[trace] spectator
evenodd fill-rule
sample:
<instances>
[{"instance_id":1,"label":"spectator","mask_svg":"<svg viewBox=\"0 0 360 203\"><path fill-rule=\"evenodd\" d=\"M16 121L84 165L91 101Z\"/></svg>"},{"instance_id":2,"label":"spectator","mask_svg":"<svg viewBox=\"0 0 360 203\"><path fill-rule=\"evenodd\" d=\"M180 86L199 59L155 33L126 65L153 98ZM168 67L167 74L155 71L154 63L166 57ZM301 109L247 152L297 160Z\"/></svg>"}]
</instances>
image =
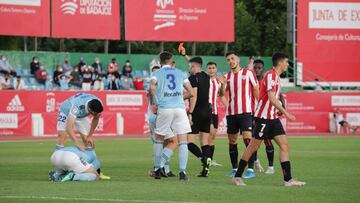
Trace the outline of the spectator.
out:
<instances>
[{"instance_id":1,"label":"spectator","mask_svg":"<svg viewBox=\"0 0 360 203\"><path fill-rule=\"evenodd\" d=\"M83 57L81 57L79 63L75 66L79 67L80 72L81 70L81 68L86 65L86 62L85 62Z\"/></svg>"},{"instance_id":2,"label":"spectator","mask_svg":"<svg viewBox=\"0 0 360 203\"><path fill-rule=\"evenodd\" d=\"M97 56L95 59L95 61L92 65L93 68L94 66L95 71L99 74L103 74L102 63L101 65L100 60Z\"/></svg>"},{"instance_id":3,"label":"spectator","mask_svg":"<svg viewBox=\"0 0 360 203\"><path fill-rule=\"evenodd\" d=\"M28 88L25 84L24 80L20 77L22 76L16 76L16 78L13 82L13 88L16 90L24 90Z\"/></svg>"},{"instance_id":4,"label":"spectator","mask_svg":"<svg viewBox=\"0 0 360 203\"><path fill-rule=\"evenodd\" d=\"M113 75L117 78L120 78L119 67L117 63L116 64L116 60L117 59L113 58L111 63L108 66L108 74L112 74Z\"/></svg>"},{"instance_id":5,"label":"spectator","mask_svg":"<svg viewBox=\"0 0 360 203\"><path fill-rule=\"evenodd\" d=\"M98 90L96 91L100 90L100 91L104 90L105 87L103 86L105 86L103 80L103 76L101 75L99 75L97 79L96 79L94 83L93 90Z\"/></svg>"},{"instance_id":6,"label":"spectator","mask_svg":"<svg viewBox=\"0 0 360 203\"><path fill-rule=\"evenodd\" d=\"M99 74L95 69L94 67L90 66L89 66L91 74L91 85L94 85L94 83L97 79L99 75Z\"/></svg>"},{"instance_id":7,"label":"spectator","mask_svg":"<svg viewBox=\"0 0 360 203\"><path fill-rule=\"evenodd\" d=\"M64 61L63 65L62 63L63 73L67 73L72 71L73 68L69 62L70 61L66 58L65 57Z\"/></svg>"},{"instance_id":8,"label":"spectator","mask_svg":"<svg viewBox=\"0 0 360 203\"><path fill-rule=\"evenodd\" d=\"M0 64L0 73L8 75L7 74L14 76L16 76L16 72L11 65L8 60L8 59L6 55L2 55L1 57Z\"/></svg>"},{"instance_id":9,"label":"spectator","mask_svg":"<svg viewBox=\"0 0 360 203\"><path fill-rule=\"evenodd\" d=\"M38 69L39 71L40 67L40 63L38 57L34 56L32 59L32 62L30 64L30 72L31 74L35 74Z\"/></svg>"},{"instance_id":10,"label":"spectator","mask_svg":"<svg viewBox=\"0 0 360 203\"><path fill-rule=\"evenodd\" d=\"M60 90L69 90L70 88L69 89L69 84L72 78L70 77L72 76L67 76L64 74L58 76L58 80L60 85Z\"/></svg>"},{"instance_id":11,"label":"spectator","mask_svg":"<svg viewBox=\"0 0 360 203\"><path fill-rule=\"evenodd\" d=\"M62 75L64 73L63 70L62 66L58 65L57 64L56 69L53 74L53 82L58 85L60 86L59 82L59 78L58 76Z\"/></svg>"},{"instance_id":12,"label":"spectator","mask_svg":"<svg viewBox=\"0 0 360 203\"><path fill-rule=\"evenodd\" d=\"M44 66L41 65L39 69L35 72L35 77L37 81L41 84L45 85L47 79L47 75L48 75L45 69L44 70Z\"/></svg>"},{"instance_id":13,"label":"spectator","mask_svg":"<svg viewBox=\"0 0 360 203\"><path fill-rule=\"evenodd\" d=\"M108 86L107 84L108 90L120 90L121 84L120 85L120 80L118 78L117 79L115 75L109 74L108 77Z\"/></svg>"},{"instance_id":14,"label":"spectator","mask_svg":"<svg viewBox=\"0 0 360 203\"><path fill-rule=\"evenodd\" d=\"M54 88L53 82L53 78L49 75L47 75L47 80L45 82L45 90L54 90L55 86Z\"/></svg>"},{"instance_id":15,"label":"spectator","mask_svg":"<svg viewBox=\"0 0 360 203\"><path fill-rule=\"evenodd\" d=\"M82 82L81 77L79 70L79 67L75 66L73 71L70 74L71 77L70 84L75 86L80 87L82 86Z\"/></svg>"},{"instance_id":16,"label":"spectator","mask_svg":"<svg viewBox=\"0 0 360 203\"><path fill-rule=\"evenodd\" d=\"M90 71L91 66L85 66L83 74L82 89L82 90L87 91L91 90L92 78L92 73Z\"/></svg>"},{"instance_id":17,"label":"spectator","mask_svg":"<svg viewBox=\"0 0 360 203\"><path fill-rule=\"evenodd\" d=\"M344 133L343 129L345 129L345 132L350 132L355 133L358 127L354 126L352 126L349 122L345 120L343 114L341 113L339 108L336 108L334 113L334 117L335 117L337 133Z\"/></svg>"},{"instance_id":18,"label":"spectator","mask_svg":"<svg viewBox=\"0 0 360 203\"><path fill-rule=\"evenodd\" d=\"M133 85L136 91L137 90L144 90L144 80L142 78L138 77L134 77Z\"/></svg>"},{"instance_id":19,"label":"spectator","mask_svg":"<svg viewBox=\"0 0 360 203\"><path fill-rule=\"evenodd\" d=\"M150 73L151 71L153 68L153 67L157 66L160 67L160 63L155 57L150 63L149 65Z\"/></svg>"},{"instance_id":20,"label":"spectator","mask_svg":"<svg viewBox=\"0 0 360 203\"><path fill-rule=\"evenodd\" d=\"M0 82L1 86L0 84L0 89L5 90L13 89L11 87L9 76L10 75L5 74L3 78L1 78Z\"/></svg>"},{"instance_id":21,"label":"spectator","mask_svg":"<svg viewBox=\"0 0 360 203\"><path fill-rule=\"evenodd\" d=\"M130 61L131 60L126 60L125 64L122 69L122 76L127 76L129 78L133 78L132 73L131 75L132 71L132 67Z\"/></svg>"},{"instance_id":22,"label":"spectator","mask_svg":"<svg viewBox=\"0 0 360 203\"><path fill-rule=\"evenodd\" d=\"M126 76L123 76L121 79L121 89L124 90L134 90L134 87L132 79Z\"/></svg>"}]
</instances>

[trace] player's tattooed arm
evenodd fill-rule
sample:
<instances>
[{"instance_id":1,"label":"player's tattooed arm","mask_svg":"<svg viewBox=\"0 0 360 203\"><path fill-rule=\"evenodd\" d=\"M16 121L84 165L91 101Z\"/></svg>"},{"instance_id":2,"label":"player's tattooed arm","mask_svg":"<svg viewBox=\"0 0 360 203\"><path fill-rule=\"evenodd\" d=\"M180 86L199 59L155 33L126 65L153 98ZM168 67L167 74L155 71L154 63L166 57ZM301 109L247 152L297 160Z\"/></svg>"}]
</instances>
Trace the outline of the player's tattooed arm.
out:
<instances>
[{"instance_id":1,"label":"player's tattooed arm","mask_svg":"<svg viewBox=\"0 0 360 203\"><path fill-rule=\"evenodd\" d=\"M289 119L292 121L295 121L296 119L296 117L288 112L284 109L281 103L276 97L274 91L271 90L267 92L268 96L268 97L272 105L273 105L282 113Z\"/></svg>"}]
</instances>

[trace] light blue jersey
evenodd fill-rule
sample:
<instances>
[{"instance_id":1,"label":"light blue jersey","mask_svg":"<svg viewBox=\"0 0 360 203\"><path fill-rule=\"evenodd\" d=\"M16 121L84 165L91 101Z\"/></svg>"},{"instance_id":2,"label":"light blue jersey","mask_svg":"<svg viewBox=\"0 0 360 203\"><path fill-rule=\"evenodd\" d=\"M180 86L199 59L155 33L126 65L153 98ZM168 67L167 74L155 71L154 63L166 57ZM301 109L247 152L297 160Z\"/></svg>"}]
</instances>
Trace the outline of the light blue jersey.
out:
<instances>
[{"instance_id":1,"label":"light blue jersey","mask_svg":"<svg viewBox=\"0 0 360 203\"><path fill-rule=\"evenodd\" d=\"M80 159L90 164L92 164L95 169L101 168L100 167L100 163L96 156L94 149L86 149L85 152L82 151L78 148L74 146L72 147L66 147L56 148L55 151L67 151L75 153Z\"/></svg>"},{"instance_id":2,"label":"light blue jersey","mask_svg":"<svg viewBox=\"0 0 360 203\"><path fill-rule=\"evenodd\" d=\"M100 101L101 101L99 98L91 94L84 93L80 93L71 97L63 102L60 107L60 112L64 113L65 115L69 115L69 114L75 117L76 118L82 118L86 117L90 114L86 108L86 105L90 100L97 99Z\"/></svg>"},{"instance_id":3,"label":"light blue jersey","mask_svg":"<svg viewBox=\"0 0 360 203\"><path fill-rule=\"evenodd\" d=\"M157 108L161 109L184 108L185 106L183 99L183 93L184 85L187 80L182 71L172 67L168 66L164 66L153 74L152 79L157 80L155 92Z\"/></svg>"}]
</instances>

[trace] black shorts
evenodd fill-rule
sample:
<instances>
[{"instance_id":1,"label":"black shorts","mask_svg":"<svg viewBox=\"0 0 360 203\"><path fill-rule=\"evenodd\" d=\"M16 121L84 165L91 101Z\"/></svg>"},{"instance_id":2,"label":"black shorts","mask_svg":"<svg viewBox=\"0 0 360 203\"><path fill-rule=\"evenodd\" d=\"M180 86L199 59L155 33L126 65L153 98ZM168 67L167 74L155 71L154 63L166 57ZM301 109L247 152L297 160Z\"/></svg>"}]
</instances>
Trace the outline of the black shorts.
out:
<instances>
[{"instance_id":1,"label":"black shorts","mask_svg":"<svg viewBox=\"0 0 360 203\"><path fill-rule=\"evenodd\" d=\"M267 119L255 118L255 121L254 138L257 139L261 140L266 139L272 139L277 136L280 135L284 135L286 134L283 127L281 122L279 119L275 119L273 120Z\"/></svg>"},{"instance_id":2,"label":"black shorts","mask_svg":"<svg viewBox=\"0 0 360 203\"><path fill-rule=\"evenodd\" d=\"M189 134L198 134L201 132L208 133L210 132L211 116L211 109L209 108L205 108L200 110L192 112L192 120L193 124L191 127L192 132Z\"/></svg>"},{"instance_id":3,"label":"black shorts","mask_svg":"<svg viewBox=\"0 0 360 203\"><path fill-rule=\"evenodd\" d=\"M211 124L213 124L214 128L217 129L218 127L218 115L214 114L212 114L211 117Z\"/></svg>"},{"instance_id":4,"label":"black shorts","mask_svg":"<svg viewBox=\"0 0 360 203\"><path fill-rule=\"evenodd\" d=\"M234 115L226 116L227 122L227 133L230 134L235 134L239 132L241 133L245 131L252 131L252 117L251 113L242 113L244 114L240 114Z\"/></svg>"}]
</instances>

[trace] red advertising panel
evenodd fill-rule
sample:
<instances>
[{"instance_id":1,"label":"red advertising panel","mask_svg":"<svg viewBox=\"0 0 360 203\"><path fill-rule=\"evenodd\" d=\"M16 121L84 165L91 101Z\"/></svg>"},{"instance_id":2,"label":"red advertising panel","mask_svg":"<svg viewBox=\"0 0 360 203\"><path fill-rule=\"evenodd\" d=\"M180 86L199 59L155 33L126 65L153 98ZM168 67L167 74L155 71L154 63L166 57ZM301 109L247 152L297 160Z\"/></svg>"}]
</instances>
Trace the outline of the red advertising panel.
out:
<instances>
[{"instance_id":1,"label":"red advertising panel","mask_svg":"<svg viewBox=\"0 0 360 203\"><path fill-rule=\"evenodd\" d=\"M360 7L360 2L357 0L301 0L298 1L297 48L297 58L298 62L302 63L304 69L309 70L322 77L327 81L333 82L334 84L343 83L358 85L360 82L359 78L360 72ZM303 70L303 81L314 81L315 77L309 74L306 75Z\"/></svg>"},{"instance_id":2,"label":"red advertising panel","mask_svg":"<svg viewBox=\"0 0 360 203\"><path fill-rule=\"evenodd\" d=\"M29 36L33 36L46 37L50 36L50 0L0 0L0 18L1 24L0 35L6 35Z\"/></svg>"},{"instance_id":3,"label":"red advertising panel","mask_svg":"<svg viewBox=\"0 0 360 203\"><path fill-rule=\"evenodd\" d=\"M52 37L67 38L103 39L114 39L112 40L120 39L120 5L118 0L103 0L99 1L83 0L52 0Z\"/></svg>"},{"instance_id":4,"label":"red advertising panel","mask_svg":"<svg viewBox=\"0 0 360 203\"><path fill-rule=\"evenodd\" d=\"M133 41L139 40L142 41L200 41L223 42L234 42L234 0L213 0L211 1L197 0L186 1L182 0L145 0L139 1L129 0L125 0L125 34L126 40Z\"/></svg>"}]
</instances>

